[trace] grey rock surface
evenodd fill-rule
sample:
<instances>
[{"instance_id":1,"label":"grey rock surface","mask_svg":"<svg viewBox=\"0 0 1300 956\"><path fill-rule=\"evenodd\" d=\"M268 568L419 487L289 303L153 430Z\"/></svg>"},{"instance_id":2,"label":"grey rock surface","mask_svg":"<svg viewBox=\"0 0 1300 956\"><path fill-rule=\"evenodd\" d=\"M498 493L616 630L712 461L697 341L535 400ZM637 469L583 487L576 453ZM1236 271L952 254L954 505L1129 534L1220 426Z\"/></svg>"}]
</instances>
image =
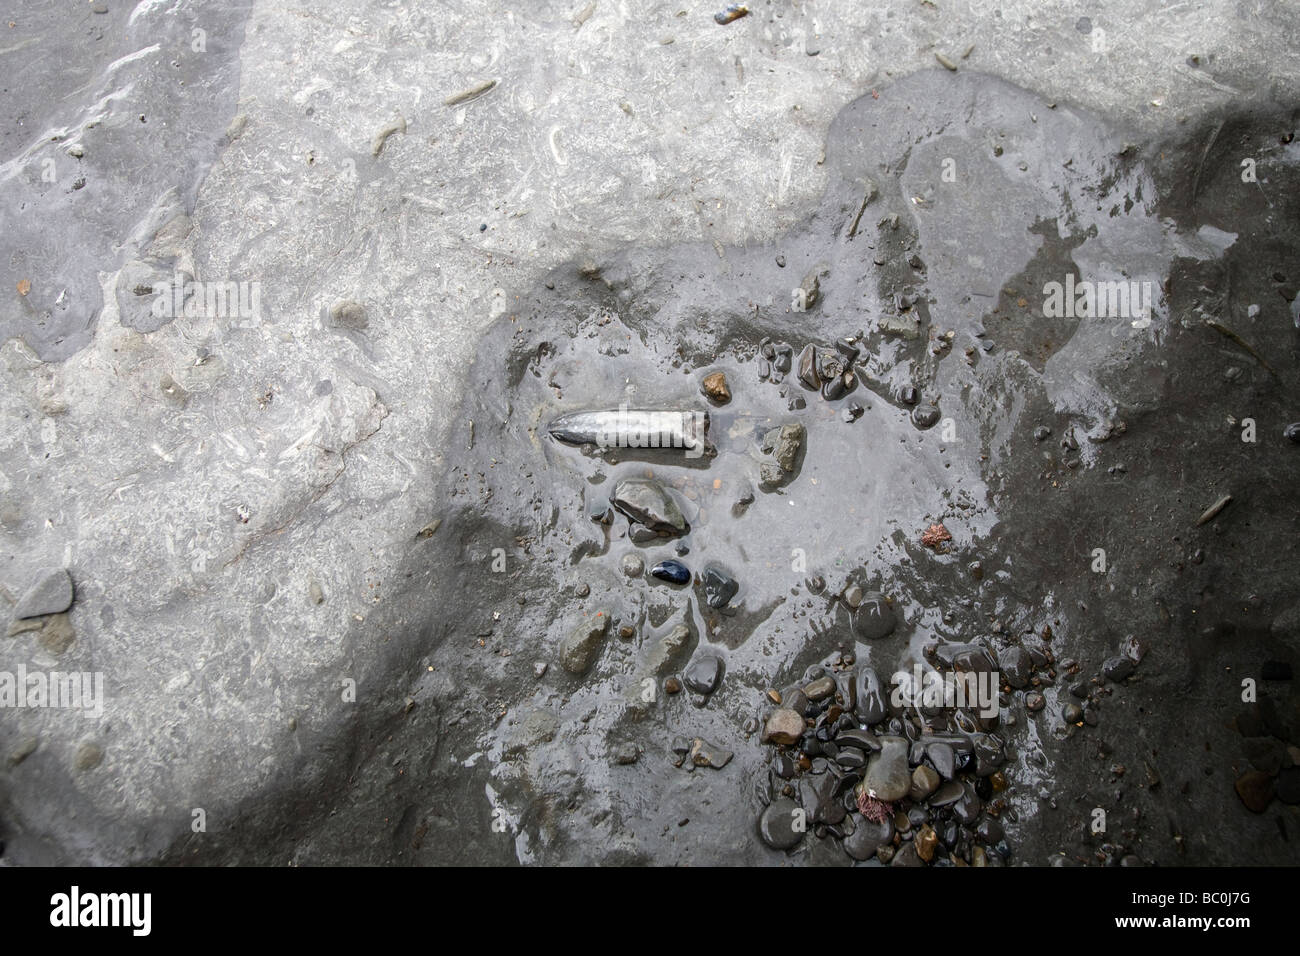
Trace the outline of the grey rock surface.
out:
<instances>
[{"instance_id":1,"label":"grey rock surface","mask_svg":"<svg viewBox=\"0 0 1300 956\"><path fill-rule=\"evenodd\" d=\"M643 861L649 854L626 823L562 850L564 786L539 796L528 834L500 795L503 780L527 790L536 757L505 761L499 741L452 739L465 712L493 710L531 658L499 654L502 630L448 598L431 614L427 600L455 570L420 560L418 532L450 504L433 493L461 461L464 394L480 427L509 418L494 384L465 379L481 332L516 308L516 294L562 264L606 259L614 249L690 241L721 250L769 241L809 215L828 181L824 152L831 119L849 102L935 63L934 52L1158 138L1251 92L1297 100L1300 36L1286 4L1167 5L1156 0L1094 0L1085 34L1076 4L1057 0L878 7L852 1L780 5L721 29L706 12L599 3L580 25L574 3L333 4L307 9L264 0L218 12L197 3L114 5L111 15L35 0L0 43L0 70L14 119L0 131L0 417L0 594L20 594L42 567L67 566L77 581L73 641L55 656L31 632L0 640L0 664L103 672L109 699L89 742L81 714L35 709L4 715L0 749L26 758L0 762L0 830L8 860L28 864L172 861L393 862ZM750 821L729 817L740 755L723 770L672 782L674 797L718 796L662 859L755 861ZM435 813L394 774L412 737L426 742L440 785ZM764 813L764 839L782 849L798 843L781 808ZM690 638L678 629L645 658L658 674ZM569 780L597 771L551 728ZM1053 385L1082 403L1105 403L1095 384L1058 378ZM367 827L377 802L396 808L388 831ZM466 544L486 569L496 544ZM989 274L1015 272L983 246ZM311 811L280 827L299 797ZM495 813L512 824L507 837L490 829ZM979 244L957 233L954 257ZM195 809L205 810L208 832L192 830ZM241 828L280 839L240 842Z\"/></svg>"}]
</instances>

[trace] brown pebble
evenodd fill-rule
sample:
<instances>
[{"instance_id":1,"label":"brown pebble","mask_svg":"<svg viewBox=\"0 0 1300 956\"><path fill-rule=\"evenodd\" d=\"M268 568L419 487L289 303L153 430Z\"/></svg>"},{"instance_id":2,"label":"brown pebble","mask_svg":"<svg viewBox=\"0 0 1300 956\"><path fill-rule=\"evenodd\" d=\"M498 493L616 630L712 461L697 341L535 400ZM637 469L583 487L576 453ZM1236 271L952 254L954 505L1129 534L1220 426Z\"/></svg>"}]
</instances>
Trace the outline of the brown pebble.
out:
<instances>
[{"instance_id":1,"label":"brown pebble","mask_svg":"<svg viewBox=\"0 0 1300 956\"><path fill-rule=\"evenodd\" d=\"M702 382L702 391L712 400L720 404L727 404L731 399L731 394L725 374L719 371L706 376Z\"/></svg>"},{"instance_id":2,"label":"brown pebble","mask_svg":"<svg viewBox=\"0 0 1300 956\"><path fill-rule=\"evenodd\" d=\"M103 758L103 751L98 745L92 742L88 742L81 745L76 752L74 759L74 768L80 771L85 771L93 769L101 763Z\"/></svg>"}]
</instances>

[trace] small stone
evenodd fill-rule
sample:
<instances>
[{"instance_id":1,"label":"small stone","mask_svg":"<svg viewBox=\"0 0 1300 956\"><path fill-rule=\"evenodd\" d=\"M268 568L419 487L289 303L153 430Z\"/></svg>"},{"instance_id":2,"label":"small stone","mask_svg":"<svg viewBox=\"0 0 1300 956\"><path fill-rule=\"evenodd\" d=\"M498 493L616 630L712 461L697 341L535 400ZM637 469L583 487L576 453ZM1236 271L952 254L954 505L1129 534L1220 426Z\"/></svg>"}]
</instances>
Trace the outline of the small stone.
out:
<instances>
[{"instance_id":1,"label":"small stone","mask_svg":"<svg viewBox=\"0 0 1300 956\"><path fill-rule=\"evenodd\" d=\"M827 699L835 693L836 687L834 679L829 676L824 676L809 683L803 687L803 691L809 700L816 702Z\"/></svg>"},{"instance_id":2,"label":"small stone","mask_svg":"<svg viewBox=\"0 0 1300 956\"><path fill-rule=\"evenodd\" d=\"M880 737L881 751L871 757L865 777L859 787L864 792L880 801L889 802L897 801L908 795L912 783L908 767L908 742L905 738L894 736Z\"/></svg>"},{"instance_id":3,"label":"small stone","mask_svg":"<svg viewBox=\"0 0 1300 956\"><path fill-rule=\"evenodd\" d=\"M923 862L928 863L933 861L939 840L936 831L927 823L919 829L914 839L916 853Z\"/></svg>"},{"instance_id":4,"label":"small stone","mask_svg":"<svg viewBox=\"0 0 1300 956\"><path fill-rule=\"evenodd\" d=\"M1029 682L1034 670L1033 663L1028 652L1022 646L1014 645L1001 651L998 658L998 664L1002 675L1010 686L1017 689L1025 687Z\"/></svg>"},{"instance_id":5,"label":"small stone","mask_svg":"<svg viewBox=\"0 0 1300 956\"><path fill-rule=\"evenodd\" d=\"M621 561L621 568L624 575L633 578L640 577L644 571L644 563L641 557L634 553L629 553L624 555Z\"/></svg>"},{"instance_id":6,"label":"small stone","mask_svg":"<svg viewBox=\"0 0 1300 956\"><path fill-rule=\"evenodd\" d=\"M1044 695L1034 692L1025 695L1025 704L1027 709L1031 712L1037 712L1042 710L1045 705L1045 700Z\"/></svg>"},{"instance_id":7,"label":"small stone","mask_svg":"<svg viewBox=\"0 0 1300 956\"><path fill-rule=\"evenodd\" d=\"M720 371L706 376L702 382L702 390L709 399L719 404L727 404L731 399L731 394L725 374Z\"/></svg>"},{"instance_id":8,"label":"small stone","mask_svg":"<svg viewBox=\"0 0 1300 956\"><path fill-rule=\"evenodd\" d=\"M979 823L976 828L976 836L985 844L989 846L995 846L1004 838L1004 829L996 819L986 816Z\"/></svg>"},{"instance_id":9,"label":"small stone","mask_svg":"<svg viewBox=\"0 0 1300 956\"><path fill-rule=\"evenodd\" d=\"M803 839L805 830L802 810L789 797L778 797L764 810L759 819L759 834L764 843L775 850L788 850L794 847Z\"/></svg>"},{"instance_id":10,"label":"small stone","mask_svg":"<svg viewBox=\"0 0 1300 956\"><path fill-rule=\"evenodd\" d=\"M75 632L67 612L47 616L38 637L38 643L46 650L55 655L61 655L71 647L75 640Z\"/></svg>"},{"instance_id":11,"label":"small stone","mask_svg":"<svg viewBox=\"0 0 1300 956\"><path fill-rule=\"evenodd\" d=\"M892 857L892 866L907 867L917 867L925 865L920 856L914 841L903 844Z\"/></svg>"},{"instance_id":12,"label":"small stone","mask_svg":"<svg viewBox=\"0 0 1300 956\"><path fill-rule=\"evenodd\" d=\"M732 578L730 574L718 565L711 564L705 567L702 577L702 582L708 607L719 609L726 607L739 591L739 584Z\"/></svg>"},{"instance_id":13,"label":"small stone","mask_svg":"<svg viewBox=\"0 0 1300 956\"><path fill-rule=\"evenodd\" d=\"M951 535L942 523L935 523L930 525L922 535L921 541L924 546L929 547L937 551L942 545L953 540Z\"/></svg>"},{"instance_id":14,"label":"small stone","mask_svg":"<svg viewBox=\"0 0 1300 956\"><path fill-rule=\"evenodd\" d=\"M638 761L641 754L639 747L634 743L630 742L626 742L619 745L614 752L615 762L619 765L629 765L634 764Z\"/></svg>"},{"instance_id":15,"label":"small stone","mask_svg":"<svg viewBox=\"0 0 1300 956\"><path fill-rule=\"evenodd\" d=\"M913 410L912 417L912 422L918 429L923 430L929 429L939 422L941 414L937 407L930 405L920 405Z\"/></svg>"},{"instance_id":16,"label":"small stone","mask_svg":"<svg viewBox=\"0 0 1300 956\"><path fill-rule=\"evenodd\" d=\"M794 471L805 437L804 425L795 423L783 425L764 434L761 446L764 453L772 455L782 472L788 474Z\"/></svg>"},{"instance_id":17,"label":"small stone","mask_svg":"<svg viewBox=\"0 0 1300 956\"><path fill-rule=\"evenodd\" d=\"M709 767L715 769L721 769L731 760L734 754L702 738L694 738L690 753L690 757L693 764L698 767Z\"/></svg>"},{"instance_id":18,"label":"small stone","mask_svg":"<svg viewBox=\"0 0 1300 956\"><path fill-rule=\"evenodd\" d=\"M329 323L332 327L352 331L365 331L368 327L368 319L364 306L352 300L341 300L333 304L329 310Z\"/></svg>"},{"instance_id":19,"label":"small stone","mask_svg":"<svg viewBox=\"0 0 1300 956\"><path fill-rule=\"evenodd\" d=\"M675 677L670 677L664 681L664 689L667 694L674 695L678 693L682 690L682 683Z\"/></svg>"},{"instance_id":20,"label":"small stone","mask_svg":"<svg viewBox=\"0 0 1300 956\"><path fill-rule=\"evenodd\" d=\"M74 597L73 584L67 571L61 568L54 568L42 572L16 605L14 615L17 620L64 612L72 605Z\"/></svg>"},{"instance_id":21,"label":"small stone","mask_svg":"<svg viewBox=\"0 0 1300 956\"><path fill-rule=\"evenodd\" d=\"M1269 774L1259 771L1252 770L1247 772L1237 779L1235 786L1237 794L1248 809L1255 813L1264 813L1275 796L1273 781Z\"/></svg>"},{"instance_id":22,"label":"small stone","mask_svg":"<svg viewBox=\"0 0 1300 956\"><path fill-rule=\"evenodd\" d=\"M1116 682L1121 682L1131 675L1137 666L1132 659L1126 656L1118 656L1107 659L1104 663L1102 670L1106 679Z\"/></svg>"},{"instance_id":23,"label":"small stone","mask_svg":"<svg viewBox=\"0 0 1300 956\"><path fill-rule=\"evenodd\" d=\"M944 780L953 780L956 774L956 758L955 753L951 745L941 742L934 742L927 745L926 754L940 777Z\"/></svg>"},{"instance_id":24,"label":"small stone","mask_svg":"<svg viewBox=\"0 0 1300 956\"><path fill-rule=\"evenodd\" d=\"M710 653L703 653L690 664L683 676L683 682L689 689L697 693L706 695L711 694L717 689L723 676L725 667L722 658L716 654Z\"/></svg>"},{"instance_id":25,"label":"small stone","mask_svg":"<svg viewBox=\"0 0 1300 956\"><path fill-rule=\"evenodd\" d=\"M1062 717L1065 723L1070 724L1077 724L1083 720L1083 714L1082 707L1078 704L1074 702L1067 702L1062 709Z\"/></svg>"},{"instance_id":26,"label":"small stone","mask_svg":"<svg viewBox=\"0 0 1300 956\"><path fill-rule=\"evenodd\" d=\"M940 774L936 770L924 765L919 765L912 772L912 783L909 795L912 800L919 803L931 795L939 787L941 780Z\"/></svg>"},{"instance_id":27,"label":"small stone","mask_svg":"<svg viewBox=\"0 0 1300 956\"><path fill-rule=\"evenodd\" d=\"M805 275L797 292L802 307L800 311L810 311L820 300L820 283L817 269L813 269Z\"/></svg>"},{"instance_id":28,"label":"small stone","mask_svg":"<svg viewBox=\"0 0 1300 956\"><path fill-rule=\"evenodd\" d=\"M534 671L535 677L539 679L544 677L549 667L548 663L544 661L538 661L534 663Z\"/></svg>"},{"instance_id":29,"label":"small stone","mask_svg":"<svg viewBox=\"0 0 1300 956\"><path fill-rule=\"evenodd\" d=\"M766 723L762 738L762 743L773 743L789 746L798 742L804 731L805 727L803 716L788 708L779 708L770 715Z\"/></svg>"},{"instance_id":30,"label":"small stone","mask_svg":"<svg viewBox=\"0 0 1300 956\"><path fill-rule=\"evenodd\" d=\"M9 759L11 766L16 766L21 763L37 750L39 743L39 738L32 736L23 739L19 744L11 753Z\"/></svg>"},{"instance_id":31,"label":"small stone","mask_svg":"<svg viewBox=\"0 0 1300 956\"><path fill-rule=\"evenodd\" d=\"M654 578L678 585L683 585L691 581L691 574L684 564L674 559L657 563L651 570L650 575Z\"/></svg>"},{"instance_id":32,"label":"small stone","mask_svg":"<svg viewBox=\"0 0 1300 956\"><path fill-rule=\"evenodd\" d=\"M889 845L894 835L894 826L892 820L887 820L877 823L856 815L852 818L855 822L854 831L843 840L843 849L853 860L864 861L876 854L878 849Z\"/></svg>"},{"instance_id":33,"label":"small stone","mask_svg":"<svg viewBox=\"0 0 1300 956\"><path fill-rule=\"evenodd\" d=\"M602 611L579 623L560 645L560 660L563 667L572 674L581 675L589 669L598 653L609 622L609 614Z\"/></svg>"},{"instance_id":34,"label":"small stone","mask_svg":"<svg viewBox=\"0 0 1300 956\"><path fill-rule=\"evenodd\" d=\"M858 670L856 681L856 693L857 701L854 711L862 722L869 725L881 723L889 712L889 707L884 688L880 681L880 676L872 667L863 667Z\"/></svg>"},{"instance_id":35,"label":"small stone","mask_svg":"<svg viewBox=\"0 0 1300 956\"><path fill-rule=\"evenodd\" d=\"M673 498L661 485L650 479L625 479L617 483L611 495L611 504L633 521L660 535L669 536L685 535L689 530L689 526Z\"/></svg>"},{"instance_id":36,"label":"small stone","mask_svg":"<svg viewBox=\"0 0 1300 956\"><path fill-rule=\"evenodd\" d=\"M853 629L857 636L868 641L878 640L888 636L895 630L897 622L895 611L887 598L879 592L870 591L863 594L852 618Z\"/></svg>"},{"instance_id":37,"label":"small stone","mask_svg":"<svg viewBox=\"0 0 1300 956\"><path fill-rule=\"evenodd\" d=\"M312 604L317 605L324 603L325 597L322 586L314 577L309 584L309 599Z\"/></svg>"},{"instance_id":38,"label":"small stone","mask_svg":"<svg viewBox=\"0 0 1300 956\"><path fill-rule=\"evenodd\" d=\"M931 796L928 802L930 807L941 807L954 804L964 796L965 788L959 780L948 780L937 789Z\"/></svg>"},{"instance_id":39,"label":"small stone","mask_svg":"<svg viewBox=\"0 0 1300 956\"><path fill-rule=\"evenodd\" d=\"M77 750L74 757L74 768L79 771L87 771L95 768L102 762L104 754L100 746L92 742L82 744Z\"/></svg>"}]
</instances>

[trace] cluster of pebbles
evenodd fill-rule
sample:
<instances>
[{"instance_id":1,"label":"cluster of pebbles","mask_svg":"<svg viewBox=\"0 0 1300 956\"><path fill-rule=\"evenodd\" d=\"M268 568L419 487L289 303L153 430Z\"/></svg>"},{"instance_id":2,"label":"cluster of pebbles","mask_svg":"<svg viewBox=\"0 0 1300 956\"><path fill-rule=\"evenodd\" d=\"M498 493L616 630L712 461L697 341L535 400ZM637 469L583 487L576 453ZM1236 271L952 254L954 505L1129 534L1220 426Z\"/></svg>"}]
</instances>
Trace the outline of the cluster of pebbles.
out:
<instances>
[{"instance_id":1,"label":"cluster of pebbles","mask_svg":"<svg viewBox=\"0 0 1300 956\"><path fill-rule=\"evenodd\" d=\"M998 729L1021 720L1045 719L1063 736L1095 724L1110 682L1127 680L1142 657L1143 646L1132 640L1091 679L1081 676L1078 662L1053 658L1050 630L1041 639L1010 640L995 653L980 643L934 642L924 648L927 674L973 677L991 690L991 709L983 710L973 701L907 699L848 651L811 669L796 684L768 691L766 722L751 720L746 735L762 728L762 743L771 747L766 778L759 783L758 837L775 851L793 851L808 839L835 839L850 859L875 865L1002 866L1012 857L1002 821L1014 821L1004 769L1011 755ZM628 477L617 481L606 499L595 504L590 519L609 525L618 514L627 520L629 541L673 545L676 555L648 567L638 554L623 555L620 571L628 580L647 576L677 587L694 586L708 608L725 610L741 587L728 569L711 562L693 572L684 539L693 530L667 488L651 477ZM806 345L795 364L793 347L765 340L760 347L760 377L782 385L787 372L830 402L845 397L857 387L858 337L850 337L829 348ZM785 423L759 434L759 485L769 491L787 483L797 473L807 436L803 424ZM835 598L847 610L854 639L869 645L893 634L899 620L888 597L851 580ZM688 693L702 707L723 682L726 660L715 651L702 649L677 673L664 677L666 694ZM592 665L611 623L604 612L586 618L560 646L560 663L577 676ZM672 742L670 760L678 767L723 769L735 754L703 738L679 736ZM553 423L551 435L566 443L588 445L611 413L578 413ZM732 398L723 372L706 375L700 389L716 405ZM664 638L664 663L689 639L684 627ZM810 593L824 593L825 581L815 577L806 582ZM1058 713L1044 714L1049 694L1060 702ZM917 405L915 389L905 389L903 403ZM934 424L927 416L913 417L918 428ZM631 751L618 761L634 761L640 753Z\"/></svg>"},{"instance_id":2,"label":"cluster of pebbles","mask_svg":"<svg viewBox=\"0 0 1300 956\"><path fill-rule=\"evenodd\" d=\"M853 394L860 384L861 374L857 366L865 333L860 331L854 335L839 339L832 346L806 345L795 362L793 346L765 338L761 343L757 358L759 380L778 384L790 410L795 411L806 407L806 401L798 389L792 389L785 377L794 370L798 383L806 390L817 393L826 401L837 401ZM897 398L902 404L912 407L912 422L920 430L931 428L940 421L940 411L934 403L922 403L919 391L914 386L908 385L900 389ZM850 424L861 418L865 410L858 401L848 401L841 410L842 420Z\"/></svg>"},{"instance_id":3,"label":"cluster of pebbles","mask_svg":"<svg viewBox=\"0 0 1300 956\"><path fill-rule=\"evenodd\" d=\"M975 714L895 706L892 693L872 667L853 666L851 655L811 669L803 682L767 694L774 707L767 717L761 740L773 746L767 780L758 792L766 806L758 820L759 837L774 850L793 850L808 837L837 840L850 859L902 866L943 865L1000 866L1012 856L999 818L1013 812L1000 796L1008 785L1001 768L1008 758L1002 739L980 728L997 724Z\"/></svg>"},{"instance_id":4,"label":"cluster of pebbles","mask_svg":"<svg viewBox=\"0 0 1300 956\"><path fill-rule=\"evenodd\" d=\"M1133 639L1091 679L1080 678L1080 664L1071 660L1056 661L1045 640L1011 642L995 656L981 643L932 642L923 649L932 676L956 675L970 688L982 682L995 696L996 707L984 712L974 701L921 700L896 693L872 667L859 665L851 652L809 670L800 683L767 692L771 705L761 740L771 746L768 776L758 790L765 807L758 818L758 835L772 849L791 851L808 839L835 839L851 860L903 866L1001 866L1012 857L1002 823L1017 818L1006 797L1008 748L998 729L1016 724L1018 712L1029 719L1044 709L1046 689L1066 683L1069 697L1061 707L1059 733L1068 734L1096 722L1101 700L1110 692L1105 681L1123 681L1133 673L1144 649ZM893 630L894 619L883 596L850 585L840 597L855 616L855 634L872 641Z\"/></svg>"}]
</instances>

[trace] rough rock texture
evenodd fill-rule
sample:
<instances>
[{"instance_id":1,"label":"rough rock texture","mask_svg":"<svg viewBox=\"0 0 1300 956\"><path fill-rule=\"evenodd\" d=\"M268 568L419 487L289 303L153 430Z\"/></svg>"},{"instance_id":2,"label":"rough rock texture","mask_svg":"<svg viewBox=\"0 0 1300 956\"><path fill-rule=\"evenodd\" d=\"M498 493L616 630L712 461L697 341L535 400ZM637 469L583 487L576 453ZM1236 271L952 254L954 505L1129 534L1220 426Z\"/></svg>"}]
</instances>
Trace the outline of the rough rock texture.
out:
<instances>
[{"instance_id":1,"label":"rough rock texture","mask_svg":"<svg viewBox=\"0 0 1300 956\"><path fill-rule=\"evenodd\" d=\"M0 665L95 669L108 675L107 717L90 731L80 714L32 710L5 716L0 745L7 755L42 740L18 765L0 761L0 830L8 859L23 863L121 863L178 858L468 862L532 860L538 846L490 832L495 792L481 769L449 775L430 823L423 797L402 792L397 726L435 744L468 711L488 711L504 681L490 614L466 618L452 599L433 616L413 595L432 593L452 569L419 565L417 533L445 506L432 492L459 452L448 444L462 393L482 388L476 421L506 417L490 383L464 381L478 331L513 309L514 293L549 270L630 243L754 244L806 217L828 179L822 161L829 121L849 101L973 44L962 63L1158 134L1267 82L1279 98L1295 95L1300 46L1286 5L1172 6L1150 0L1096 0L1088 17L1110 37L1101 52L1079 25L1078 5L1058 0L880 8L849 1L792 7L718 28L704 11L678 18L673 6L634 11L604 0L577 26L574 3L413 5L256 3L245 13L200 19L198 3L117 5L103 18L52 1L28 3L1 62L15 121L0 134L0 206L7 225L0 262L0 585L19 595L41 567L68 566L76 579L75 642L56 658L31 632L0 640ZM235 293L216 313L168 318L146 307L178 273ZM680 853L743 858L740 843L722 845L724 800L696 846L683 837ZM571 850L610 862L638 859L637 841L623 834ZM548 801L534 822L553 840L558 813ZM373 156L376 133L402 118L405 128ZM493 89L449 107L444 101L492 78ZM487 577L496 545L468 544ZM373 800L395 805L388 830L374 823ZM438 767L471 762L472 748L437 755ZM277 832L280 840L240 844L239 832ZM192 49L192 28L208 23L206 50ZM191 831L194 808L207 811L208 834ZM505 574L516 572L523 551L507 552ZM311 601L308 580L331 597ZM493 676L470 681L471 662Z\"/></svg>"}]
</instances>

